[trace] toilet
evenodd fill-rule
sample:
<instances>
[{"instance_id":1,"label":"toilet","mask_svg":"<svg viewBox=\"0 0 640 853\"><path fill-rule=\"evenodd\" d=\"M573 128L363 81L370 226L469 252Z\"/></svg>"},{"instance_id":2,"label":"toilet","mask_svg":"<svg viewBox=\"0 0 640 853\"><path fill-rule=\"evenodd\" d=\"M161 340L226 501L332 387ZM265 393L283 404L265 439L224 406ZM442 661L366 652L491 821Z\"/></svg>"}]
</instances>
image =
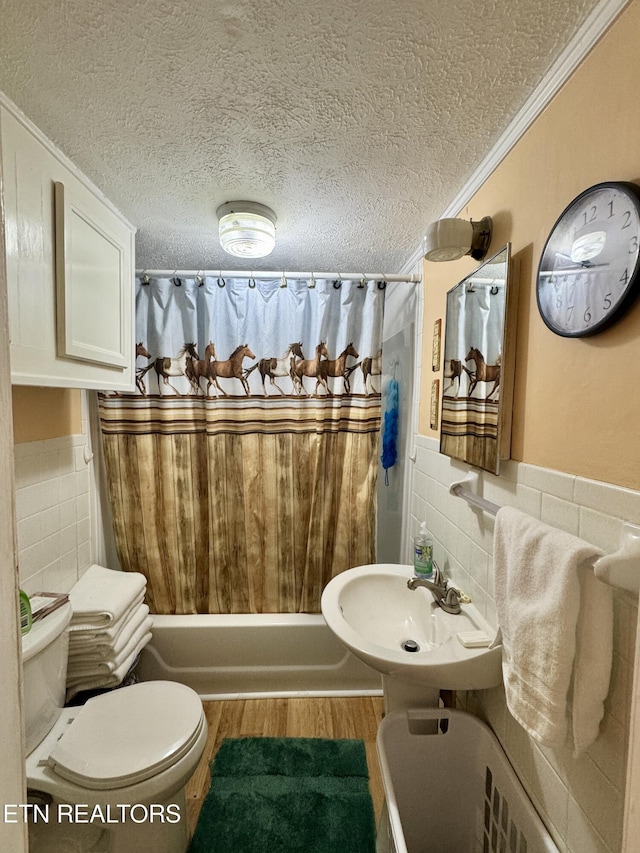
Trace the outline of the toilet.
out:
<instances>
[{"instance_id":1,"label":"toilet","mask_svg":"<svg viewBox=\"0 0 640 853\"><path fill-rule=\"evenodd\" d=\"M64 708L68 645L67 627L71 618L71 604L67 604L40 620L22 638L26 749L27 800L32 805L29 832L30 853L86 853L186 853L189 839L184 788L200 760L207 738L207 726L200 697L191 688L173 681L151 681L120 688L89 699L83 706Z\"/></svg>"}]
</instances>

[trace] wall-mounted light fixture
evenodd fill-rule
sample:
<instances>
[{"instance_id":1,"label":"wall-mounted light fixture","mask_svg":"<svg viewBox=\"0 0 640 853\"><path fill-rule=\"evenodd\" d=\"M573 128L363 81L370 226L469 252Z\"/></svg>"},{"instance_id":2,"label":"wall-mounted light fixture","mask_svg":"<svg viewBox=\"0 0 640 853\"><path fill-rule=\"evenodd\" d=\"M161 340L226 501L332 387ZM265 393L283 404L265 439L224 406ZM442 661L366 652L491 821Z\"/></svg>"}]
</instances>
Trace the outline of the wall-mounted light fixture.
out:
<instances>
[{"instance_id":1,"label":"wall-mounted light fixture","mask_svg":"<svg viewBox=\"0 0 640 853\"><path fill-rule=\"evenodd\" d=\"M424 256L427 261L453 261L468 255L478 261L482 260L486 255L491 241L492 231L492 217L485 217L477 222L454 218L445 218L431 224L428 228L423 241Z\"/></svg>"},{"instance_id":2,"label":"wall-mounted light fixture","mask_svg":"<svg viewBox=\"0 0 640 853\"><path fill-rule=\"evenodd\" d=\"M232 201L221 205L216 211L219 222L219 238L223 250L235 256L247 258L254 258L263 257L271 253L275 246L275 229L276 217L274 212L269 208L259 203L247 201Z\"/></svg>"}]
</instances>

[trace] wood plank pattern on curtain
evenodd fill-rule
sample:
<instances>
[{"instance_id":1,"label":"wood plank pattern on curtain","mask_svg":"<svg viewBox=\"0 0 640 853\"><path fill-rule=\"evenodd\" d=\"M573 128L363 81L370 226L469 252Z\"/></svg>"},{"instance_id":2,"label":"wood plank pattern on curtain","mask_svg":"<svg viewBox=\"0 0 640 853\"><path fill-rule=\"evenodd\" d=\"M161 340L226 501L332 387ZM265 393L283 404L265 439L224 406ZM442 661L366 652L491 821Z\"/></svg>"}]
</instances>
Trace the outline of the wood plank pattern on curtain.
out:
<instances>
[{"instance_id":1,"label":"wood plank pattern on curtain","mask_svg":"<svg viewBox=\"0 0 640 853\"><path fill-rule=\"evenodd\" d=\"M349 567L374 561L375 521L373 466L344 464L350 456L360 461L377 453L378 435L341 433L334 435L187 436L113 435L103 437L108 468L119 473L109 477L119 554L124 570L141 571L151 579L147 599L154 613L199 613L318 612L321 591L333 575ZM195 471L198 479L210 472L209 499L199 488L180 488ZM148 463L149 447L158 443L155 463Z\"/></svg>"},{"instance_id":2,"label":"wood plank pattern on curtain","mask_svg":"<svg viewBox=\"0 0 640 853\"><path fill-rule=\"evenodd\" d=\"M353 566L375 561L375 520L381 395L361 371L362 353L342 362L343 372L335 378L324 369L325 389L314 375L299 382L279 369L274 387L258 373L259 361L267 351L283 352L282 339L293 340L292 328L279 331L279 343L261 350L250 338L256 364L244 368L248 389L241 388L242 378L221 380L218 389L189 381L189 356L170 380L172 391L165 389L162 375L146 375L160 359L156 352L179 353L187 341L213 341L210 324L198 338L185 324L183 309L181 326L174 341L147 348L149 364L138 372L146 379L137 395L100 395L100 415L117 547L122 569L143 572L149 581L147 597L153 613L212 613L319 612L321 592L333 575ZM382 308L380 301L361 346L366 356L380 356ZM344 307L345 295L328 290L322 297ZM306 317L298 335L305 352L314 351L304 338ZM206 295L194 283L193 301ZM345 334L355 337L357 331L353 319ZM325 318L322 333L331 341ZM334 354L340 344L337 339L329 351ZM311 342L321 334L313 328ZM302 359L293 356L288 368ZM233 340L223 346L231 352ZM210 315L217 313L207 302Z\"/></svg>"}]
</instances>

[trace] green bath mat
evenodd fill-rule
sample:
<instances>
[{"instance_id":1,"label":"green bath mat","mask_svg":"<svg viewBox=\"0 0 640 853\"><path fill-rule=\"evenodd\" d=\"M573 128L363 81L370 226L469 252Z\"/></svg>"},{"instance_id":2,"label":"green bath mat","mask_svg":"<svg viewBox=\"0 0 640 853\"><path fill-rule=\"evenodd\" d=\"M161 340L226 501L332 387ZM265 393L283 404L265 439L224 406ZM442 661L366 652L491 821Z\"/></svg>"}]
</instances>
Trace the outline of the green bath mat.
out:
<instances>
[{"instance_id":1,"label":"green bath mat","mask_svg":"<svg viewBox=\"0 0 640 853\"><path fill-rule=\"evenodd\" d=\"M211 787L203 804L189 853L375 853L375 830L373 809L368 787L368 774L364 744L361 740L342 740L307 738L240 738L224 740L211 766Z\"/></svg>"}]
</instances>

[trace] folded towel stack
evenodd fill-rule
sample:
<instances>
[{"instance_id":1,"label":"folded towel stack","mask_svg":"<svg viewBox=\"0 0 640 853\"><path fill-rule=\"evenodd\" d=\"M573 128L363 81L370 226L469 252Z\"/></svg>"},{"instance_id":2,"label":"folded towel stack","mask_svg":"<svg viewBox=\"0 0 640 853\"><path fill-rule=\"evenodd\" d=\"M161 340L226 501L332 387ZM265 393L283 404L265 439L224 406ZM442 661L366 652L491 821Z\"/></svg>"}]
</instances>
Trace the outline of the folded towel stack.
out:
<instances>
[{"instance_id":1,"label":"folded towel stack","mask_svg":"<svg viewBox=\"0 0 640 853\"><path fill-rule=\"evenodd\" d=\"M147 580L142 574L116 571L92 565L69 593L73 613L69 629L69 651L67 677L67 702L80 692L115 687L122 682L142 649L151 639L152 618L144 601Z\"/></svg>"}]
</instances>

